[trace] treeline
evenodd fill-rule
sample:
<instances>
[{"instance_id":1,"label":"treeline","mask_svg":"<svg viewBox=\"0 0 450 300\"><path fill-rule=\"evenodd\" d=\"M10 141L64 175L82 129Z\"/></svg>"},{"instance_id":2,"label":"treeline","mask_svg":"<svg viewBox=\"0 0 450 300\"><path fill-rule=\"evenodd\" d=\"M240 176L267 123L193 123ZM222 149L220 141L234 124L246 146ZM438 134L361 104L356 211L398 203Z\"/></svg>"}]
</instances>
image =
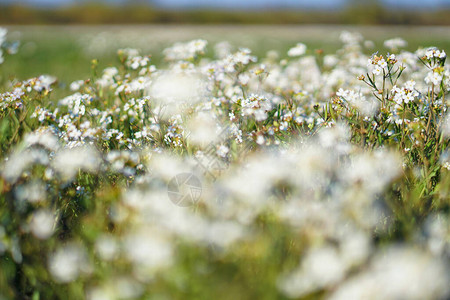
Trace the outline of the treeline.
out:
<instances>
[{"instance_id":1,"label":"treeline","mask_svg":"<svg viewBox=\"0 0 450 300\"><path fill-rule=\"evenodd\" d=\"M176 11L157 9L146 5L123 6L111 6L99 4L85 4L76 6L44 9L20 5L0 5L0 24L167 24L171 23L202 24L368 24L382 25L395 24L418 25L450 25L450 8L428 11L424 11L389 9L381 5L363 6L352 5L338 11L314 10L267 10L251 11L209 10L205 9Z\"/></svg>"}]
</instances>

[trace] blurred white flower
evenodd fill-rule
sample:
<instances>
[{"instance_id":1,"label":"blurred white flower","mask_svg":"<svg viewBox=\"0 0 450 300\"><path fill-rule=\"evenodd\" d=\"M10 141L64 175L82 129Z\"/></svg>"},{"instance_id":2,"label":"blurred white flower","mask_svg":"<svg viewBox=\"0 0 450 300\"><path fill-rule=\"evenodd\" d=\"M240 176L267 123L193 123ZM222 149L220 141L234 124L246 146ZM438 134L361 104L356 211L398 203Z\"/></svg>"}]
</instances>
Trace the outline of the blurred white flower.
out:
<instances>
[{"instance_id":1,"label":"blurred white flower","mask_svg":"<svg viewBox=\"0 0 450 300\"><path fill-rule=\"evenodd\" d=\"M167 114L167 117L179 113L183 111L183 105L189 105L203 101L208 93L206 83L199 74L192 73L192 74L177 72L165 71L167 72L162 72L155 78L150 87L149 91L149 95L157 101L163 108Z\"/></svg>"},{"instance_id":2,"label":"blurred white flower","mask_svg":"<svg viewBox=\"0 0 450 300\"><path fill-rule=\"evenodd\" d=\"M96 149L90 146L79 146L74 148L68 149L63 149L57 152L53 160L52 161L52 165L56 171L60 174L63 180L71 180L80 170L88 172L95 172L99 168L101 161L100 155Z\"/></svg>"},{"instance_id":3,"label":"blurred white flower","mask_svg":"<svg viewBox=\"0 0 450 300\"><path fill-rule=\"evenodd\" d=\"M401 48L403 48L407 46L408 44L406 41L401 38L397 38L399 37L387 40L384 41L384 47L388 48L391 51L397 51Z\"/></svg>"},{"instance_id":4,"label":"blurred white flower","mask_svg":"<svg viewBox=\"0 0 450 300\"><path fill-rule=\"evenodd\" d=\"M35 180L19 186L17 186L15 191L15 195L18 201L28 201L32 203L34 203L42 201L46 199L46 186L44 182L40 182L40 181Z\"/></svg>"},{"instance_id":5,"label":"blurred white flower","mask_svg":"<svg viewBox=\"0 0 450 300\"><path fill-rule=\"evenodd\" d=\"M35 164L44 165L48 165L49 161L48 153L41 149L35 149L27 149L23 151L14 152L11 156L7 159L2 168L2 173L6 180L13 182L17 180L23 173L26 170L31 166Z\"/></svg>"},{"instance_id":6,"label":"blurred white flower","mask_svg":"<svg viewBox=\"0 0 450 300\"><path fill-rule=\"evenodd\" d=\"M385 300L406 299L411 300L418 299L446 299L450 294L448 263L440 259L433 257L414 248L402 247L392 247L384 251L382 249L372 261L369 268L353 276L342 284L338 288L329 299L333 300L344 299L387 299Z\"/></svg>"},{"instance_id":7,"label":"blurred white flower","mask_svg":"<svg viewBox=\"0 0 450 300\"><path fill-rule=\"evenodd\" d=\"M307 49L306 45L302 43L298 43L296 46L288 50L288 56L293 57L297 57L302 55L306 53L306 49Z\"/></svg>"},{"instance_id":8,"label":"blurred white flower","mask_svg":"<svg viewBox=\"0 0 450 300\"><path fill-rule=\"evenodd\" d=\"M48 130L43 130L41 131L35 131L31 133L26 134L24 138L24 142L28 148L29 147L35 145L41 145L49 150L54 151L59 149L60 145L58 137L52 133Z\"/></svg>"},{"instance_id":9,"label":"blurred white flower","mask_svg":"<svg viewBox=\"0 0 450 300\"><path fill-rule=\"evenodd\" d=\"M89 274L91 271L91 267L88 261L87 253L85 249L79 245L74 243L70 243L60 248L54 253L50 255L49 260L49 268L50 272L54 279L58 282L67 283L76 280L80 274Z\"/></svg>"},{"instance_id":10,"label":"blurred white flower","mask_svg":"<svg viewBox=\"0 0 450 300\"><path fill-rule=\"evenodd\" d=\"M151 273L158 270L158 269L167 267L171 265L173 260L173 247L168 238L162 236L156 232L148 232L143 229L137 232L132 232L126 235L124 241L124 250L127 257L134 265L138 272Z\"/></svg>"},{"instance_id":11,"label":"blurred white flower","mask_svg":"<svg viewBox=\"0 0 450 300\"><path fill-rule=\"evenodd\" d=\"M351 164L342 170L342 177L352 185L359 186L364 189L367 193L374 194L382 191L385 186L399 175L401 171L401 161L397 154L386 150L381 149L374 152L373 154L369 153L364 153L353 158Z\"/></svg>"},{"instance_id":12,"label":"blurred white flower","mask_svg":"<svg viewBox=\"0 0 450 300\"><path fill-rule=\"evenodd\" d=\"M51 210L41 209L34 212L32 219L30 223L30 227L32 232L37 238L41 239L45 239L49 238L52 234L54 230L56 216Z\"/></svg>"},{"instance_id":13,"label":"blurred white flower","mask_svg":"<svg viewBox=\"0 0 450 300\"><path fill-rule=\"evenodd\" d=\"M292 273L281 278L278 283L279 289L287 296L291 298L297 298L327 287L335 284L343 278L347 268L336 249L332 247L328 246L311 250L303 257L300 268L299 268Z\"/></svg>"},{"instance_id":14,"label":"blurred white flower","mask_svg":"<svg viewBox=\"0 0 450 300\"><path fill-rule=\"evenodd\" d=\"M219 141L222 137L217 132L217 126L215 116L212 112L206 111L204 112L200 112L187 121L186 127L190 134L189 133L188 139L195 144L201 145L205 146L205 145Z\"/></svg>"},{"instance_id":15,"label":"blurred white flower","mask_svg":"<svg viewBox=\"0 0 450 300\"><path fill-rule=\"evenodd\" d=\"M207 46L207 41L200 39L195 40L185 43L175 43L172 47L168 48L163 51L165 55L165 59L169 61L190 60L195 59L199 55L204 54Z\"/></svg>"},{"instance_id":16,"label":"blurred white flower","mask_svg":"<svg viewBox=\"0 0 450 300\"><path fill-rule=\"evenodd\" d=\"M119 249L118 244L116 240L113 236L106 235L102 235L96 239L95 248L100 257L104 260L108 261L113 259L117 254Z\"/></svg>"}]
</instances>

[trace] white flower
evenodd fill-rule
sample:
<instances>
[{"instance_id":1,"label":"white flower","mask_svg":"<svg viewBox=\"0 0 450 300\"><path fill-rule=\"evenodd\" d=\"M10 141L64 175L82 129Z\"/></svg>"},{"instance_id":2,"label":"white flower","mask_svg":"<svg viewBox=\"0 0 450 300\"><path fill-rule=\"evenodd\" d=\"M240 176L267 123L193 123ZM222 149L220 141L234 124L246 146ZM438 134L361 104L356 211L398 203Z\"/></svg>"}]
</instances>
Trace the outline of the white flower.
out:
<instances>
[{"instance_id":1,"label":"white flower","mask_svg":"<svg viewBox=\"0 0 450 300\"><path fill-rule=\"evenodd\" d=\"M227 153L229 152L229 148L224 145L223 145L219 146L219 147L216 152L220 157L226 157Z\"/></svg>"},{"instance_id":2,"label":"white flower","mask_svg":"<svg viewBox=\"0 0 450 300\"><path fill-rule=\"evenodd\" d=\"M279 287L286 296L293 298L297 298L320 289L328 285L332 285L343 278L347 267L337 251L332 247L322 247L324 248L315 249L306 254L299 268L279 281Z\"/></svg>"},{"instance_id":3,"label":"white flower","mask_svg":"<svg viewBox=\"0 0 450 300\"><path fill-rule=\"evenodd\" d=\"M377 254L371 263L370 267L361 273L353 276L342 284L334 291L329 299L333 300L356 299L384 299L388 300L403 299L419 300L422 299L446 299L450 295L448 265L444 260L432 257L412 247L408 248L391 247Z\"/></svg>"},{"instance_id":4,"label":"white flower","mask_svg":"<svg viewBox=\"0 0 450 300\"><path fill-rule=\"evenodd\" d=\"M325 55L324 58L324 65L328 67L332 67L339 63L339 59L334 55Z\"/></svg>"},{"instance_id":5,"label":"white flower","mask_svg":"<svg viewBox=\"0 0 450 300\"><path fill-rule=\"evenodd\" d=\"M54 229L55 221L55 214L48 210L44 209L40 209L34 213L31 221L30 226L32 232L37 238L41 239L45 239L49 238L52 234Z\"/></svg>"},{"instance_id":6,"label":"white flower","mask_svg":"<svg viewBox=\"0 0 450 300\"><path fill-rule=\"evenodd\" d=\"M257 144L259 145L263 145L265 142L264 136L262 135L258 135L256 141Z\"/></svg>"},{"instance_id":7,"label":"white flower","mask_svg":"<svg viewBox=\"0 0 450 300\"><path fill-rule=\"evenodd\" d=\"M430 71L424 79L427 84L431 83L436 86L440 84L442 80L443 77L439 73L434 71Z\"/></svg>"},{"instance_id":8,"label":"white flower","mask_svg":"<svg viewBox=\"0 0 450 300\"><path fill-rule=\"evenodd\" d=\"M302 55L306 53L306 49L307 49L306 45L302 43L298 43L296 46L288 50L288 56L293 57L301 56Z\"/></svg>"},{"instance_id":9,"label":"white flower","mask_svg":"<svg viewBox=\"0 0 450 300\"><path fill-rule=\"evenodd\" d=\"M407 46L408 44L406 41L401 38L394 38L392 39L391 39L384 41L384 46L392 51L395 51L399 49L399 48L403 48Z\"/></svg>"},{"instance_id":10,"label":"white flower","mask_svg":"<svg viewBox=\"0 0 450 300\"><path fill-rule=\"evenodd\" d=\"M152 83L149 91L150 95L162 103L179 106L179 103L191 103L199 101L203 99L207 92L205 84L200 74L187 74L179 72L172 72L168 71L166 72L160 73Z\"/></svg>"},{"instance_id":11,"label":"white flower","mask_svg":"<svg viewBox=\"0 0 450 300\"><path fill-rule=\"evenodd\" d=\"M264 110L260 109L259 109L254 112L255 120L258 121L263 121L267 119L267 114Z\"/></svg>"},{"instance_id":12,"label":"white flower","mask_svg":"<svg viewBox=\"0 0 450 300\"><path fill-rule=\"evenodd\" d=\"M411 91L415 89L414 88L416 84L417 83L413 80L410 80L405 83L405 88Z\"/></svg>"},{"instance_id":13,"label":"white flower","mask_svg":"<svg viewBox=\"0 0 450 300\"><path fill-rule=\"evenodd\" d=\"M82 80L77 80L79 81L75 81L70 84L70 90L73 91L78 91L84 83L84 81Z\"/></svg>"},{"instance_id":14,"label":"white flower","mask_svg":"<svg viewBox=\"0 0 450 300\"><path fill-rule=\"evenodd\" d=\"M15 191L16 198L20 201L28 201L32 203L40 202L45 200L47 194L45 185L43 182L37 181L36 180L30 182L23 185L18 186Z\"/></svg>"},{"instance_id":15,"label":"white flower","mask_svg":"<svg viewBox=\"0 0 450 300\"><path fill-rule=\"evenodd\" d=\"M376 75L380 75L382 71L382 67L381 67L378 65L376 65L372 71L373 74Z\"/></svg>"},{"instance_id":16,"label":"white flower","mask_svg":"<svg viewBox=\"0 0 450 300\"><path fill-rule=\"evenodd\" d=\"M100 256L103 259L108 261L113 259L117 253L119 249L118 245L114 237L106 235L103 235L96 239L95 248L97 252Z\"/></svg>"},{"instance_id":17,"label":"white flower","mask_svg":"<svg viewBox=\"0 0 450 300\"><path fill-rule=\"evenodd\" d=\"M168 48L163 51L165 55L166 60L170 61L189 60L193 59L199 55L205 54L204 53L207 45L207 41L199 39L200 40L195 40L185 43L175 43L172 47Z\"/></svg>"},{"instance_id":18,"label":"white flower","mask_svg":"<svg viewBox=\"0 0 450 300\"><path fill-rule=\"evenodd\" d=\"M28 148L34 145L40 145L50 150L55 151L53 150L58 150L60 146L59 141L57 136L56 136L48 130L45 130L41 131L35 131L31 133L29 133L24 137L24 141Z\"/></svg>"},{"instance_id":19,"label":"white flower","mask_svg":"<svg viewBox=\"0 0 450 300\"><path fill-rule=\"evenodd\" d=\"M385 60L384 59L380 59L378 62L378 65L382 68L388 67L387 66L387 64Z\"/></svg>"},{"instance_id":20,"label":"white flower","mask_svg":"<svg viewBox=\"0 0 450 300\"><path fill-rule=\"evenodd\" d=\"M244 73L245 74L240 74L238 79L239 79L240 84L245 85L247 85L250 79L249 75Z\"/></svg>"},{"instance_id":21,"label":"white flower","mask_svg":"<svg viewBox=\"0 0 450 300\"><path fill-rule=\"evenodd\" d=\"M54 278L58 282L67 283L76 280L81 273L91 273L91 268L88 262L87 254L85 249L78 245L70 243L59 249L55 253L50 256L49 261L49 268L50 272Z\"/></svg>"},{"instance_id":22,"label":"white flower","mask_svg":"<svg viewBox=\"0 0 450 300\"><path fill-rule=\"evenodd\" d=\"M77 174L79 170L90 172L96 171L100 164L101 159L98 151L91 147L85 146L80 146L69 149L64 149L56 153L56 155L52 162L52 165L58 173L62 176L63 180L70 180Z\"/></svg>"},{"instance_id":23,"label":"white flower","mask_svg":"<svg viewBox=\"0 0 450 300\"><path fill-rule=\"evenodd\" d=\"M172 246L166 238L160 236L155 233L147 232L142 227L141 231L128 234L125 238L125 253L128 258L134 265L137 271L141 270L151 272L154 270L168 266L171 264L173 251Z\"/></svg>"}]
</instances>

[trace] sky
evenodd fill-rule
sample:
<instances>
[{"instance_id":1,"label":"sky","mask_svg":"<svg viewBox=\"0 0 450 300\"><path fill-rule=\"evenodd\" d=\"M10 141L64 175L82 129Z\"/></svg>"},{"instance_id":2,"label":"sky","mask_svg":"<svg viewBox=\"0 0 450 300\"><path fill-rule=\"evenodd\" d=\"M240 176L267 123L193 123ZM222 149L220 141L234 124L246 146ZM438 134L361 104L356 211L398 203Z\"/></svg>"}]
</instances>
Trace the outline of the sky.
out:
<instances>
[{"instance_id":1,"label":"sky","mask_svg":"<svg viewBox=\"0 0 450 300\"><path fill-rule=\"evenodd\" d=\"M151 2L159 7L174 8L211 7L234 8L242 9L254 8L258 9L276 7L309 8L337 8L347 3L347 0L134 0L134 2ZM383 3L397 7L414 8L436 8L444 6L450 6L450 0L381 0ZM0 3L20 3L29 4L37 6L55 6L69 4L86 1L87 0L0 0ZM104 3L118 3L125 2L128 0L103 0Z\"/></svg>"}]
</instances>

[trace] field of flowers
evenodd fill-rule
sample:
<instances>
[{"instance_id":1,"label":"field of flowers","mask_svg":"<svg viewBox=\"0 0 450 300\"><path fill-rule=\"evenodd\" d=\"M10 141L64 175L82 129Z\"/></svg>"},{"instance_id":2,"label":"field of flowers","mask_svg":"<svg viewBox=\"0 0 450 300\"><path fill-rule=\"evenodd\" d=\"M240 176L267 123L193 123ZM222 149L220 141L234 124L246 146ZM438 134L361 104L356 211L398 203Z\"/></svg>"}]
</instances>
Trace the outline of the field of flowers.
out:
<instances>
[{"instance_id":1,"label":"field of flowers","mask_svg":"<svg viewBox=\"0 0 450 300\"><path fill-rule=\"evenodd\" d=\"M247 48L237 48L226 41L209 46L206 40L179 42L161 52L164 59L155 64L150 55L131 48L117 50L117 64L102 70L93 59L89 77L70 83L70 94L58 84L58 79L48 74L22 81L10 77L0 88L0 299L419 299L450 299L450 116L449 107L450 73L443 48L420 48L414 52L404 50L407 42L397 37L383 42L389 52L363 53L367 43L360 34L346 31L340 35L341 48L332 54L310 50L301 42L283 54L271 50L263 57L257 57ZM6 41L7 31L0 29L0 62L17 52L17 44Z\"/></svg>"}]
</instances>

